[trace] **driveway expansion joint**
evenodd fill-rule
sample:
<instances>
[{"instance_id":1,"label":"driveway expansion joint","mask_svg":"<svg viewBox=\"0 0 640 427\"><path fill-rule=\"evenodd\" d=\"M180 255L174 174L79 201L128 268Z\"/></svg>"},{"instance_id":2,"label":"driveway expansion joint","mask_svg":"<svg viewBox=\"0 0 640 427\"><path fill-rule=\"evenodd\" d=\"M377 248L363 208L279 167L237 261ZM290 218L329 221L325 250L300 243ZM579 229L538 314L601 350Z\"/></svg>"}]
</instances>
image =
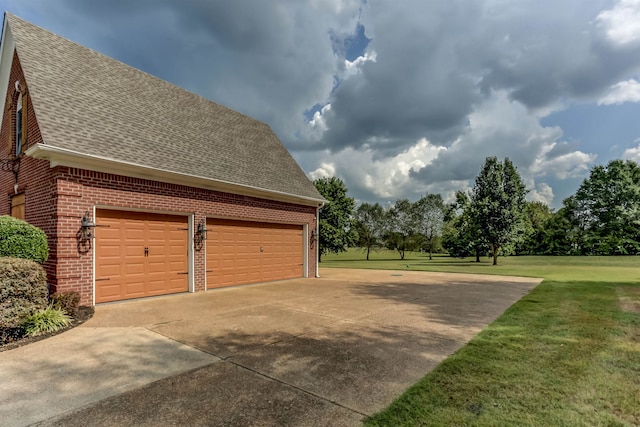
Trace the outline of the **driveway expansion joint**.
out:
<instances>
[{"instance_id":1,"label":"driveway expansion joint","mask_svg":"<svg viewBox=\"0 0 640 427\"><path fill-rule=\"evenodd\" d=\"M229 359L224 359L222 361L230 364L264 378L278 383L323 401L364 417L367 418L372 414L367 414L342 404L341 403L318 394L295 385L271 376Z\"/></svg>"}]
</instances>

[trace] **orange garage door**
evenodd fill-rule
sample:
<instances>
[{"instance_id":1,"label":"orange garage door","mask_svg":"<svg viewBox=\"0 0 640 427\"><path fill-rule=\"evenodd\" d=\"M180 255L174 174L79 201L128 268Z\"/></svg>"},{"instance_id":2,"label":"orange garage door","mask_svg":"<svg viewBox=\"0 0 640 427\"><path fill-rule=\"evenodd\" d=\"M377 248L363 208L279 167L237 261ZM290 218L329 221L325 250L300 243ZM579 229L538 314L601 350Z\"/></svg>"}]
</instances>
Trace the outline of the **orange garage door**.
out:
<instances>
[{"instance_id":1,"label":"orange garage door","mask_svg":"<svg viewBox=\"0 0 640 427\"><path fill-rule=\"evenodd\" d=\"M188 226L187 217L180 216L106 210L99 209L96 213L96 272L95 276L96 290L96 303L175 293L188 291Z\"/></svg>"},{"instance_id":2,"label":"orange garage door","mask_svg":"<svg viewBox=\"0 0 640 427\"><path fill-rule=\"evenodd\" d=\"M207 222L208 235L206 243L207 279L207 288L211 288L303 277L303 225L275 224L233 220L209 219Z\"/></svg>"}]
</instances>

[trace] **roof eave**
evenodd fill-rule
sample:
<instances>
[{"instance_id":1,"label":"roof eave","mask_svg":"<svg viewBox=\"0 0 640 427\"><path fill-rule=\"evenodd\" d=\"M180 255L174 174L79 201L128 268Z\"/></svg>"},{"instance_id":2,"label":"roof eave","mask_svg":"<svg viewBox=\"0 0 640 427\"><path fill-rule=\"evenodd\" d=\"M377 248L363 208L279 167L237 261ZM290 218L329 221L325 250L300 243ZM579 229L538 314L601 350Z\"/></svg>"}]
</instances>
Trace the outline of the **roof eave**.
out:
<instances>
[{"instance_id":1,"label":"roof eave","mask_svg":"<svg viewBox=\"0 0 640 427\"><path fill-rule=\"evenodd\" d=\"M256 187L175 172L136 164L83 153L39 143L32 146L24 153L28 156L37 159L50 161L50 167L63 166L89 170L163 182L253 197L309 206L318 206L324 204L326 200Z\"/></svg>"}]
</instances>

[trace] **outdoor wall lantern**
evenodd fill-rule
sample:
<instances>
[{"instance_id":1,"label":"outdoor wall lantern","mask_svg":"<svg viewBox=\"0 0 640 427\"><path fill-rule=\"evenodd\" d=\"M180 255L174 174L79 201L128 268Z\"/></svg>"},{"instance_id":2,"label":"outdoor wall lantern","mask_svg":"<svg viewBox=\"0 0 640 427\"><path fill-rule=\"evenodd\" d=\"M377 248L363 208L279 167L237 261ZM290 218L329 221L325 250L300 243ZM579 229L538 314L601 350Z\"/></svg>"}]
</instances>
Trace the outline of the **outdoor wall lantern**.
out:
<instances>
[{"instance_id":1,"label":"outdoor wall lantern","mask_svg":"<svg viewBox=\"0 0 640 427\"><path fill-rule=\"evenodd\" d=\"M317 239L316 231L315 229L311 231L310 241L312 247L313 247Z\"/></svg>"},{"instance_id":2,"label":"outdoor wall lantern","mask_svg":"<svg viewBox=\"0 0 640 427\"><path fill-rule=\"evenodd\" d=\"M205 219L203 219L198 223L194 237L194 240L199 244L203 242L207 239L207 231Z\"/></svg>"},{"instance_id":3,"label":"outdoor wall lantern","mask_svg":"<svg viewBox=\"0 0 640 427\"><path fill-rule=\"evenodd\" d=\"M91 219L89 212L86 212L83 216L81 220L80 236L81 240L87 240L91 239L95 237L93 231L96 225Z\"/></svg>"}]
</instances>

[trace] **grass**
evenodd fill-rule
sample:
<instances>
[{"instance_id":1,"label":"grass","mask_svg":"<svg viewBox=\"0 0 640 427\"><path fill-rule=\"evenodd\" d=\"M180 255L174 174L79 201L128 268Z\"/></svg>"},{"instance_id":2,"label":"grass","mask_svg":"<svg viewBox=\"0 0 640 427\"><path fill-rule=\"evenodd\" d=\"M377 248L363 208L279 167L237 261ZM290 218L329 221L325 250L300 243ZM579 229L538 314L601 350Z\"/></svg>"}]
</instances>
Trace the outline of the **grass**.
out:
<instances>
[{"instance_id":1,"label":"grass","mask_svg":"<svg viewBox=\"0 0 640 427\"><path fill-rule=\"evenodd\" d=\"M621 282L640 282L640 257L606 257L602 256L582 257L549 257L545 256L499 257L497 266L492 266L492 259L483 256L480 263L476 263L474 258L460 259L438 254L433 256L433 260L429 260L427 254L416 252L407 252L404 260L400 260L398 252L389 250L371 251L370 260L366 261L364 252L358 249L350 248L347 253L323 255L320 267L427 271L521 276L528 277L541 277L549 280L568 281L576 280L607 281L614 279Z\"/></svg>"},{"instance_id":2,"label":"grass","mask_svg":"<svg viewBox=\"0 0 640 427\"><path fill-rule=\"evenodd\" d=\"M392 252L378 252L367 262L361 252L352 250L345 254L324 257L321 266L461 272L543 277L544 281L461 349L443 362L384 411L371 417L368 426L419 426L423 425L492 426L565 426L588 425L624 426L640 425L640 257L500 257L498 266L492 267L488 258L479 263L439 256L430 261L424 254L410 253L403 262Z\"/></svg>"}]
</instances>

